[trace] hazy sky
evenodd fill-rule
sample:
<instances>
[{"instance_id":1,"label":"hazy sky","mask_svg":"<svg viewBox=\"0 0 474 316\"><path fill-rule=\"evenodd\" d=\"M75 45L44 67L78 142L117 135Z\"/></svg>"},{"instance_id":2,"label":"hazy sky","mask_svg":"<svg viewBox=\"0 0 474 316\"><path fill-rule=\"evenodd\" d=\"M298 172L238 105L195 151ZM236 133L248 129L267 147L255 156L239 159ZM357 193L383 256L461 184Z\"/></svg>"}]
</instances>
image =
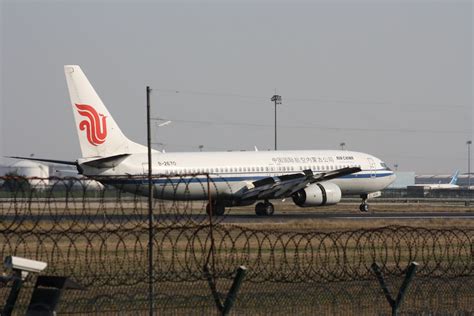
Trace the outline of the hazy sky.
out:
<instances>
[{"instance_id":1,"label":"hazy sky","mask_svg":"<svg viewBox=\"0 0 474 316\"><path fill-rule=\"evenodd\" d=\"M273 105L269 100L276 90L284 100L278 111L279 149L336 149L344 141L347 149L370 153L403 170L411 170L421 173L449 173L456 169L467 170L467 140L473 138L473 4L469 1L171 1L124 2L105 1L2 1L1 12L1 101L0 155L22 155L73 160L81 156L63 70L64 63L80 65L125 134L137 142L146 143L145 112L145 85L153 87L152 103L154 115L174 121L169 126L153 129L154 142L164 143L166 151L197 151L200 144L208 151L273 148Z\"/></svg>"}]
</instances>

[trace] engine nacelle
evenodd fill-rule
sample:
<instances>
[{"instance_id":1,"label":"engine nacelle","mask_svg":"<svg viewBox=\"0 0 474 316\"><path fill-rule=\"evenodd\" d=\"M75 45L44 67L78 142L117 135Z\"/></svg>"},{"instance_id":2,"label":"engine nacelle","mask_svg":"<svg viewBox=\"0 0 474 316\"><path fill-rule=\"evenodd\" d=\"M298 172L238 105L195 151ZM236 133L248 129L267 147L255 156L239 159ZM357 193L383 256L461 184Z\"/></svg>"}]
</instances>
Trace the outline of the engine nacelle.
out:
<instances>
[{"instance_id":1,"label":"engine nacelle","mask_svg":"<svg viewBox=\"0 0 474 316\"><path fill-rule=\"evenodd\" d=\"M301 207L310 207L328 205L337 204L341 199L341 192L340 188L336 184L328 182L321 183L315 183L293 194L292 198L295 204Z\"/></svg>"}]
</instances>

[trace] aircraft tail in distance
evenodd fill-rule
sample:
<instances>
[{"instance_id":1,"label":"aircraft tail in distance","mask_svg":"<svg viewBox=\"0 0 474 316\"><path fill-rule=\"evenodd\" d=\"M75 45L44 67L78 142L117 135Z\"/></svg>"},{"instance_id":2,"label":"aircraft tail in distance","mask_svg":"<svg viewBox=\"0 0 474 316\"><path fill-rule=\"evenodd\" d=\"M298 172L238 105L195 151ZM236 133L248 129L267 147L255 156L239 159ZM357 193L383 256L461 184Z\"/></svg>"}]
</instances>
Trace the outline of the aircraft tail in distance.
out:
<instances>
[{"instance_id":1,"label":"aircraft tail in distance","mask_svg":"<svg viewBox=\"0 0 474 316\"><path fill-rule=\"evenodd\" d=\"M451 184L456 185L456 184L458 180L459 170L456 170L452 177L452 178L449 184Z\"/></svg>"},{"instance_id":2,"label":"aircraft tail in distance","mask_svg":"<svg viewBox=\"0 0 474 316\"><path fill-rule=\"evenodd\" d=\"M105 157L142 152L146 152L146 147L129 140L122 132L117 124L92 86L79 66L75 65L65 65L64 68L66 78L77 131L83 159L84 158L90 158Z\"/></svg>"}]
</instances>

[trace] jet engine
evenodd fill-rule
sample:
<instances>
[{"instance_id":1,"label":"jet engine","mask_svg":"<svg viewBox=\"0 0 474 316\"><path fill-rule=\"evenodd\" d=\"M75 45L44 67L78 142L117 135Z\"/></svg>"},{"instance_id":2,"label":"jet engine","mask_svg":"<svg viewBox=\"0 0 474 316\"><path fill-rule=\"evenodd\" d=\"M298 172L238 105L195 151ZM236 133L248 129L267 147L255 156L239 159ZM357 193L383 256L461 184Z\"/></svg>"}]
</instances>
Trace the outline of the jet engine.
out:
<instances>
[{"instance_id":1,"label":"jet engine","mask_svg":"<svg viewBox=\"0 0 474 316\"><path fill-rule=\"evenodd\" d=\"M328 205L337 204L341 199L341 192L340 188L336 184L328 182L324 182L320 183L316 183L312 184L305 188L293 194L292 198L295 204L301 207L310 207Z\"/></svg>"}]
</instances>

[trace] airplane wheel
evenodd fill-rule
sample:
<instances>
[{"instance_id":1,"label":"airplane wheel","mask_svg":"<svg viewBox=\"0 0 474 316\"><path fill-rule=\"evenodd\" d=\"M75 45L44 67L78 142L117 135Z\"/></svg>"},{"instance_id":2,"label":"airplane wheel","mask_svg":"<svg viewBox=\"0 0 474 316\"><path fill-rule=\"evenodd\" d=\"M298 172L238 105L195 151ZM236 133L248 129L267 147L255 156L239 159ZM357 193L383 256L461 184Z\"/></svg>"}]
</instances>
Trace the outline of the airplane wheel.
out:
<instances>
[{"instance_id":1,"label":"airplane wheel","mask_svg":"<svg viewBox=\"0 0 474 316\"><path fill-rule=\"evenodd\" d=\"M225 211L225 207L223 203L213 203L212 211L214 216L220 216L224 215ZM206 212L209 216L210 214L210 206L209 202L206 206Z\"/></svg>"},{"instance_id":2,"label":"airplane wheel","mask_svg":"<svg viewBox=\"0 0 474 316\"><path fill-rule=\"evenodd\" d=\"M221 216L225 214L225 208L224 204L218 203L215 206L216 214L217 216Z\"/></svg>"},{"instance_id":3,"label":"airplane wheel","mask_svg":"<svg viewBox=\"0 0 474 316\"><path fill-rule=\"evenodd\" d=\"M272 203L268 202L267 202L263 205L265 205L265 215L270 216L274 214L274 205Z\"/></svg>"},{"instance_id":4,"label":"airplane wheel","mask_svg":"<svg viewBox=\"0 0 474 316\"><path fill-rule=\"evenodd\" d=\"M261 216L265 215L265 204L262 202L260 202L256 204L255 208L255 212L257 216Z\"/></svg>"},{"instance_id":5,"label":"airplane wheel","mask_svg":"<svg viewBox=\"0 0 474 316\"><path fill-rule=\"evenodd\" d=\"M369 205L366 203L362 203L359 208L361 212L368 212L369 210Z\"/></svg>"},{"instance_id":6,"label":"airplane wheel","mask_svg":"<svg viewBox=\"0 0 474 316\"><path fill-rule=\"evenodd\" d=\"M206 211L207 215L210 215L211 210L209 202L206 206ZM214 214L214 206L212 209L212 210Z\"/></svg>"}]
</instances>

